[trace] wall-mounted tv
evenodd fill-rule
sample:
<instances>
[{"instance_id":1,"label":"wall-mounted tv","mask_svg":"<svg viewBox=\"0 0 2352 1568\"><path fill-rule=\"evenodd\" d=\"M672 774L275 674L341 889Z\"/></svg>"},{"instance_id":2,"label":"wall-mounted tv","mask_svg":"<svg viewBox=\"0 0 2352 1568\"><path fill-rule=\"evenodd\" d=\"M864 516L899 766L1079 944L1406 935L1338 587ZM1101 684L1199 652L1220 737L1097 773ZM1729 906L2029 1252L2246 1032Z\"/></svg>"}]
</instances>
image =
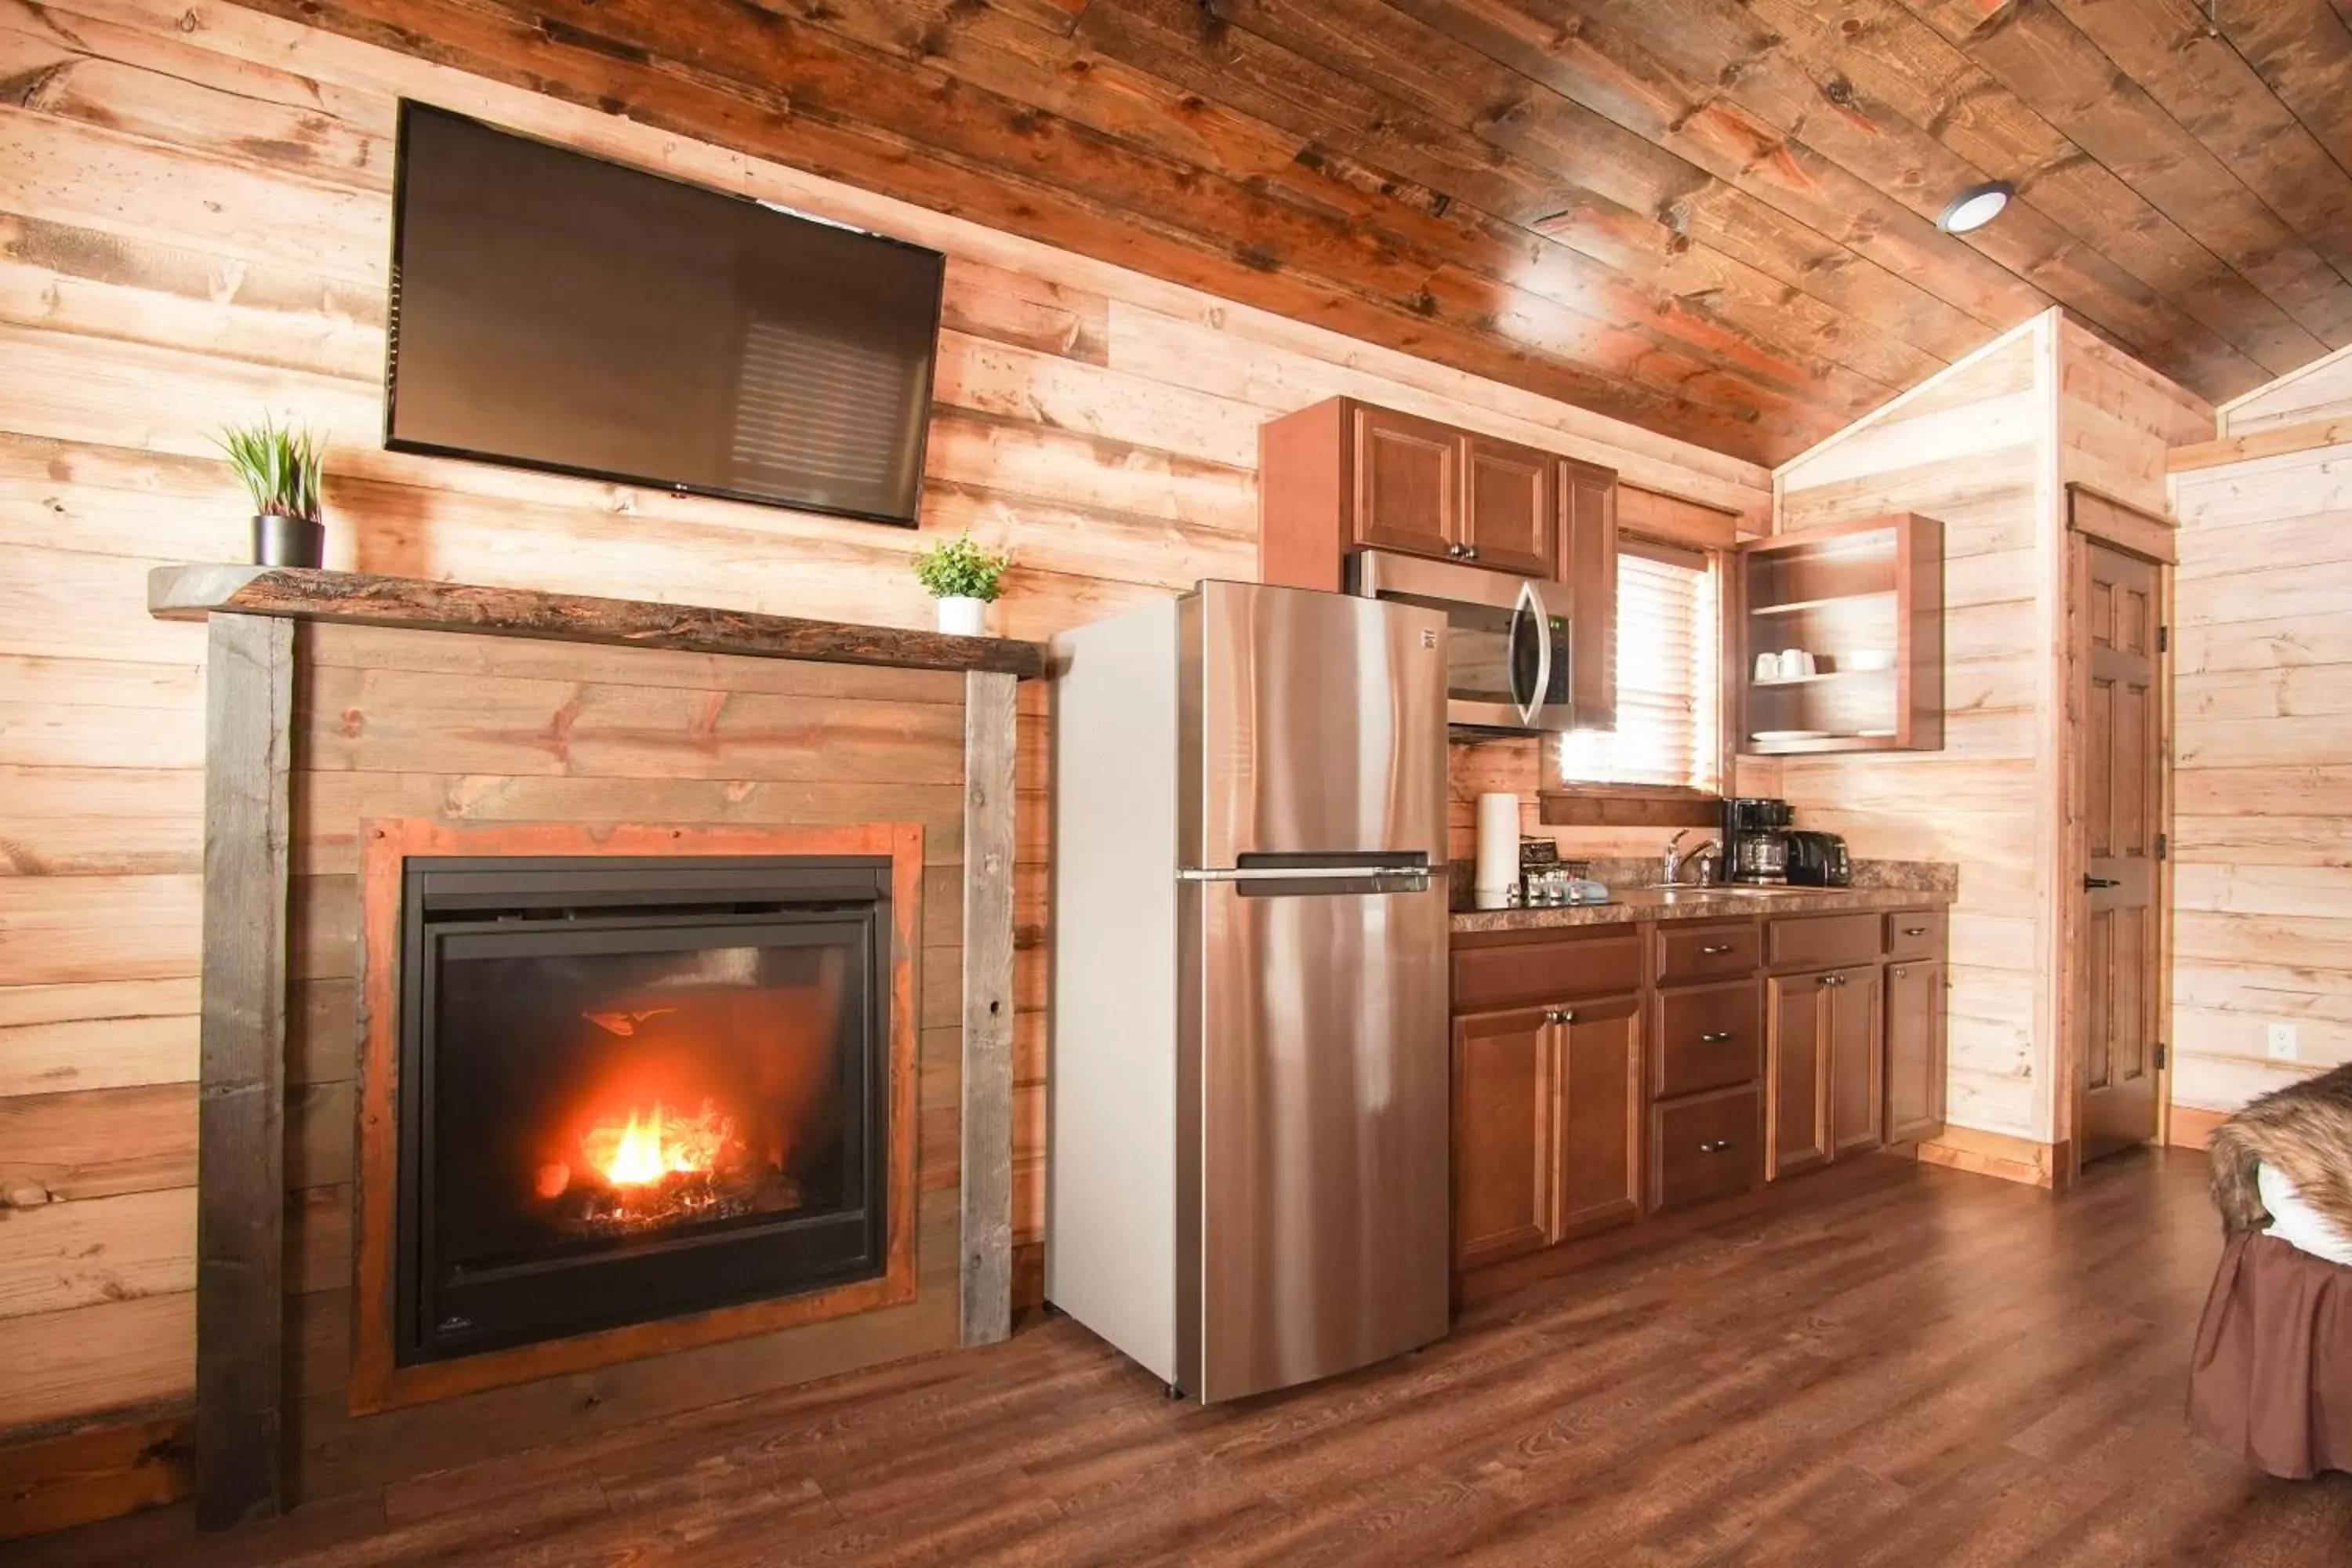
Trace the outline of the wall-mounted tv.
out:
<instances>
[{"instance_id":1,"label":"wall-mounted tv","mask_svg":"<svg viewBox=\"0 0 2352 1568\"><path fill-rule=\"evenodd\" d=\"M403 102L399 128L385 445L904 524L917 522L944 266L939 252L648 174L499 130L424 104Z\"/></svg>"}]
</instances>

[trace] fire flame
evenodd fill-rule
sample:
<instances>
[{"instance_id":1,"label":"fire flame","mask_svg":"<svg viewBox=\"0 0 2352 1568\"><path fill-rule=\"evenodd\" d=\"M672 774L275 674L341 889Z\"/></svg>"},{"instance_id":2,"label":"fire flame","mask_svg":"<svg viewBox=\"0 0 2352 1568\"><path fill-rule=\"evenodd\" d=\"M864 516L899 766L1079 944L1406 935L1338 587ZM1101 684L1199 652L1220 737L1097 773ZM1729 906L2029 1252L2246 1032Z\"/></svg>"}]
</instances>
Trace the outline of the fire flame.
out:
<instances>
[{"instance_id":1,"label":"fire flame","mask_svg":"<svg viewBox=\"0 0 2352 1568\"><path fill-rule=\"evenodd\" d=\"M719 1112L708 1100L694 1117L670 1111L657 1100L649 1110L631 1107L625 1119L606 1118L596 1121L581 1142L588 1164L614 1187L636 1187L656 1184L673 1175L696 1175L712 1173L735 1135L732 1121Z\"/></svg>"}]
</instances>

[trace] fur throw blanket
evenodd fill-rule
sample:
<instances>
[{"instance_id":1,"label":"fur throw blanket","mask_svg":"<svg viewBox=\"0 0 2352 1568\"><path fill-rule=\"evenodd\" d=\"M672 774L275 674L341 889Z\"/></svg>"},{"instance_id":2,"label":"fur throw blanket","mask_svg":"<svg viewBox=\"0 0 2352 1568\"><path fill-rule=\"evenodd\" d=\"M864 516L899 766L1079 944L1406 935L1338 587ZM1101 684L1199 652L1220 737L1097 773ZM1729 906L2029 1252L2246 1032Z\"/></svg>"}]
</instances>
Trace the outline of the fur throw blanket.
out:
<instances>
[{"instance_id":1,"label":"fur throw blanket","mask_svg":"<svg viewBox=\"0 0 2352 1568\"><path fill-rule=\"evenodd\" d=\"M2272 1222L2258 1195L2256 1163L2266 1165L2291 1182L2305 1203L2341 1235L2352 1238L2352 1063L2272 1092L2251 1102L2215 1131L2209 1145L2212 1195L2228 1232L2261 1229Z\"/></svg>"}]
</instances>

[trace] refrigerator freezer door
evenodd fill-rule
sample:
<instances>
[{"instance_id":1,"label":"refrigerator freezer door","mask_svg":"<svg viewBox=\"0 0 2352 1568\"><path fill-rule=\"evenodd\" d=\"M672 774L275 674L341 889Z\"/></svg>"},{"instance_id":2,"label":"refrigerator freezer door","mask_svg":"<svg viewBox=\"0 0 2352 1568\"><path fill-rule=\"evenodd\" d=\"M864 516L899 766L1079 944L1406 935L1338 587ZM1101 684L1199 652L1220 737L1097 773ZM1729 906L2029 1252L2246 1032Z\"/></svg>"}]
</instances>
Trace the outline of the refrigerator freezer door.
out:
<instances>
[{"instance_id":1,"label":"refrigerator freezer door","mask_svg":"<svg viewBox=\"0 0 2352 1568\"><path fill-rule=\"evenodd\" d=\"M1449 1075L1445 962L1448 920L1443 882L1417 892L1267 893L1248 880L1181 883L1181 1041L1179 1053L1179 1362L1181 1385L1206 1402L1233 1398L1338 1373L1440 1339L1448 1331Z\"/></svg>"},{"instance_id":2,"label":"refrigerator freezer door","mask_svg":"<svg viewBox=\"0 0 2352 1568\"><path fill-rule=\"evenodd\" d=\"M1423 852L1432 867L1444 864L1446 788L1446 622L1439 611L1332 594L1236 583L1205 582L1184 601L1180 621L1180 746L1179 855L1188 868L1231 868L1247 854L1341 854L1362 851Z\"/></svg>"}]
</instances>

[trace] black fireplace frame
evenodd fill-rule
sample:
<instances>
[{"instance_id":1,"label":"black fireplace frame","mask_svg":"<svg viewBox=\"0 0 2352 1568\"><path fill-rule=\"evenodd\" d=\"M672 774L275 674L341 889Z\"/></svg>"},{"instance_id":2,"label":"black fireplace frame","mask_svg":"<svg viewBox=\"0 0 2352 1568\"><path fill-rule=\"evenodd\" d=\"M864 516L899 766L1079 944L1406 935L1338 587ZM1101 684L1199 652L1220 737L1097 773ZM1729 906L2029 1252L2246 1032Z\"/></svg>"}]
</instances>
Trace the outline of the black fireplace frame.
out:
<instances>
[{"instance_id":1,"label":"black fireplace frame","mask_svg":"<svg viewBox=\"0 0 2352 1568\"><path fill-rule=\"evenodd\" d=\"M395 1222L393 1238L393 1365L415 1366L827 1290L884 1277L891 1261L893 988L893 858L886 855L593 855L409 856L402 865L399 909ZM844 1209L646 1237L487 1271L458 1290L443 1279L431 1253L436 983L448 948L490 946L517 955L734 945L783 945L850 930L862 968L859 1056L850 1081L858 1113L845 1119L845 1146L862 1180L856 1205ZM454 1299L487 1310L489 1321L446 1310ZM698 1279L682 1289L677 1266L684 1261Z\"/></svg>"}]
</instances>

